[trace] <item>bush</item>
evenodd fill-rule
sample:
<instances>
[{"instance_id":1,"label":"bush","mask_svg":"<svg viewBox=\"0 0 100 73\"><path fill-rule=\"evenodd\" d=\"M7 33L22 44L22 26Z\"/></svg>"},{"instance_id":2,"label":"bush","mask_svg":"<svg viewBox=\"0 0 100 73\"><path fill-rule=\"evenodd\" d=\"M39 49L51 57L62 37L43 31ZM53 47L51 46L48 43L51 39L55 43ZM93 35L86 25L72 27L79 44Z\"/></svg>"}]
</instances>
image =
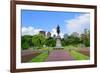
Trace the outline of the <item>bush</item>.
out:
<instances>
[{"instance_id":1,"label":"bush","mask_svg":"<svg viewBox=\"0 0 100 73\"><path fill-rule=\"evenodd\" d=\"M24 50L29 48L30 47L28 43L26 42L25 41L22 45L22 49Z\"/></svg>"}]
</instances>

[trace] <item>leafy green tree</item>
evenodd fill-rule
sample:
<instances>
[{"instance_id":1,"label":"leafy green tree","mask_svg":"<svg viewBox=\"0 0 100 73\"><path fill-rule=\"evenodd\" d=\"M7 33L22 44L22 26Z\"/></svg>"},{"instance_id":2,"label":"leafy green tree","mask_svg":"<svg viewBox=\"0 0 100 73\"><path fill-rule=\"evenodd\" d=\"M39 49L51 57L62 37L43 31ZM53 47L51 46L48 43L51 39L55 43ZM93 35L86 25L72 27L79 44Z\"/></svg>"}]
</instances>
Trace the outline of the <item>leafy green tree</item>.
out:
<instances>
[{"instance_id":1,"label":"leafy green tree","mask_svg":"<svg viewBox=\"0 0 100 73\"><path fill-rule=\"evenodd\" d=\"M61 41L62 46L66 46L67 45L65 40L67 39L62 38Z\"/></svg>"},{"instance_id":2,"label":"leafy green tree","mask_svg":"<svg viewBox=\"0 0 100 73\"><path fill-rule=\"evenodd\" d=\"M87 47L91 46L90 45L90 31L86 29L84 29L84 33L81 34L81 40L83 44Z\"/></svg>"},{"instance_id":3,"label":"leafy green tree","mask_svg":"<svg viewBox=\"0 0 100 73\"><path fill-rule=\"evenodd\" d=\"M24 42L22 45L22 49L24 50L29 48L30 47L28 42Z\"/></svg>"},{"instance_id":4,"label":"leafy green tree","mask_svg":"<svg viewBox=\"0 0 100 73\"><path fill-rule=\"evenodd\" d=\"M81 42L81 41L79 36L71 35L67 35L67 37L64 37L62 40L62 45L64 46L71 45L75 45L73 46L80 44Z\"/></svg>"},{"instance_id":5,"label":"leafy green tree","mask_svg":"<svg viewBox=\"0 0 100 73\"><path fill-rule=\"evenodd\" d=\"M51 37L50 37L46 39L45 44L46 46L53 47L56 45L56 39L55 39Z\"/></svg>"},{"instance_id":6,"label":"leafy green tree","mask_svg":"<svg viewBox=\"0 0 100 73\"><path fill-rule=\"evenodd\" d=\"M32 45L32 36L28 35L25 35L21 37L21 48L23 49L27 49L31 47Z\"/></svg>"},{"instance_id":7,"label":"leafy green tree","mask_svg":"<svg viewBox=\"0 0 100 73\"><path fill-rule=\"evenodd\" d=\"M36 47L43 47L43 46L45 43L45 37L43 35L39 34L38 35L34 35L32 38L32 44Z\"/></svg>"}]
</instances>

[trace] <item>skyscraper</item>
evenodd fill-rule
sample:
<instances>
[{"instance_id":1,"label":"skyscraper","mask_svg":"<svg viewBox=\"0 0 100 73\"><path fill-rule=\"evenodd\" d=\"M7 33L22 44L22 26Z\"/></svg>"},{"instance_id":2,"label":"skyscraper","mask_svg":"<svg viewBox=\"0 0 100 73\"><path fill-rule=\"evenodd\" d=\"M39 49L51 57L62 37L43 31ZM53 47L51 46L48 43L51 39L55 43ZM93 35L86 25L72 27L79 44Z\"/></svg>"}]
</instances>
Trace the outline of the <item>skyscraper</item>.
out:
<instances>
[{"instance_id":1,"label":"skyscraper","mask_svg":"<svg viewBox=\"0 0 100 73\"><path fill-rule=\"evenodd\" d=\"M49 31L47 34L48 39L50 36L51 38L51 33Z\"/></svg>"},{"instance_id":2,"label":"skyscraper","mask_svg":"<svg viewBox=\"0 0 100 73\"><path fill-rule=\"evenodd\" d=\"M45 35L45 31L40 31L39 33L43 35L44 37Z\"/></svg>"}]
</instances>

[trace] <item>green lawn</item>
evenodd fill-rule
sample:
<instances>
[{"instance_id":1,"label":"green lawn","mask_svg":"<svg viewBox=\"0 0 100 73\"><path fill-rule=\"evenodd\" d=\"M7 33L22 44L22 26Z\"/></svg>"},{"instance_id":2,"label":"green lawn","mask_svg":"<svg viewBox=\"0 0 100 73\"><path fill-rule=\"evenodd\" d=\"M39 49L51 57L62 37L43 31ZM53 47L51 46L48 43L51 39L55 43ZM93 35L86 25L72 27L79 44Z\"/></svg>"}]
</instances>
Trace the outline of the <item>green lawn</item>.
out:
<instances>
[{"instance_id":1,"label":"green lawn","mask_svg":"<svg viewBox=\"0 0 100 73\"><path fill-rule=\"evenodd\" d=\"M65 51L66 50L71 50L69 49L73 50L77 49L77 47L70 45L68 46L64 46Z\"/></svg>"},{"instance_id":2,"label":"green lawn","mask_svg":"<svg viewBox=\"0 0 100 73\"><path fill-rule=\"evenodd\" d=\"M73 50L72 49L70 53L71 55L71 56L75 58L77 60L88 60L89 58L89 57L78 52Z\"/></svg>"},{"instance_id":3,"label":"green lawn","mask_svg":"<svg viewBox=\"0 0 100 73\"><path fill-rule=\"evenodd\" d=\"M44 62L48 56L48 52L43 52L43 53L37 56L30 61L32 62Z\"/></svg>"}]
</instances>

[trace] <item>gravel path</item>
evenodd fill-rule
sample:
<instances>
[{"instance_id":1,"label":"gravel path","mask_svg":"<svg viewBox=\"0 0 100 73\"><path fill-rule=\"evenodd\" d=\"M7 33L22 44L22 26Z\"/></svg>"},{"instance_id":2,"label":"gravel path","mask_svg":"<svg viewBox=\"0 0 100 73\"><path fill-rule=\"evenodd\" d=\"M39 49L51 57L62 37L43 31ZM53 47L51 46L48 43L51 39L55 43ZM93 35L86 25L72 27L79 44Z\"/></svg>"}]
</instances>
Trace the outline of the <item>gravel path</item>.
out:
<instances>
[{"instance_id":1,"label":"gravel path","mask_svg":"<svg viewBox=\"0 0 100 73\"><path fill-rule=\"evenodd\" d=\"M74 60L73 56L72 58L71 56L67 51L63 50L53 50L49 55L46 61L63 61Z\"/></svg>"}]
</instances>

